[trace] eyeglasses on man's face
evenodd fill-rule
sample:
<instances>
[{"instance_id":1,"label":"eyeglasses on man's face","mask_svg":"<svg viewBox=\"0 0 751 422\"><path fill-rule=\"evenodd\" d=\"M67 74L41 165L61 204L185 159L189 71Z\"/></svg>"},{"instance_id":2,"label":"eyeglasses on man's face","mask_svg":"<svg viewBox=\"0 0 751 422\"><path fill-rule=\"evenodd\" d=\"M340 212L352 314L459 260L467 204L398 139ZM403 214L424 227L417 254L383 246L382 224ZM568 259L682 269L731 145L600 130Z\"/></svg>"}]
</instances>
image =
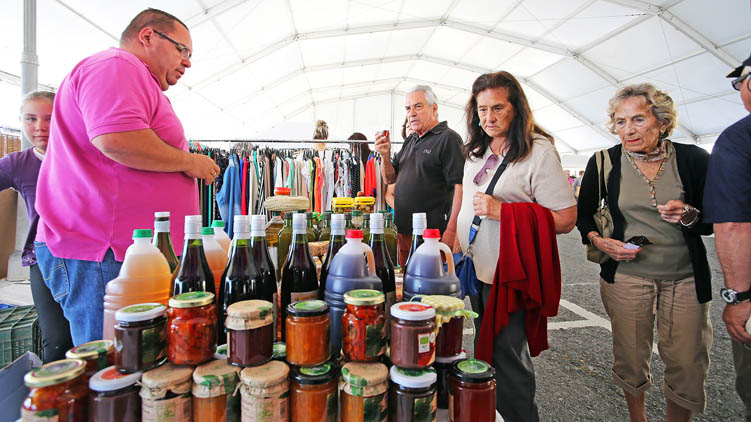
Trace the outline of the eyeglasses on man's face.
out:
<instances>
[{"instance_id":1,"label":"eyeglasses on man's face","mask_svg":"<svg viewBox=\"0 0 751 422\"><path fill-rule=\"evenodd\" d=\"M743 81L747 79L751 73L751 72L750 72L736 78L731 82L732 86L736 91L740 91L741 90Z\"/></svg>"},{"instance_id":2,"label":"eyeglasses on man's face","mask_svg":"<svg viewBox=\"0 0 751 422\"><path fill-rule=\"evenodd\" d=\"M193 52L187 46L174 40L162 33L154 29L152 30L157 34L175 45L177 49L180 53L183 59L187 60L191 58Z\"/></svg>"}]
</instances>

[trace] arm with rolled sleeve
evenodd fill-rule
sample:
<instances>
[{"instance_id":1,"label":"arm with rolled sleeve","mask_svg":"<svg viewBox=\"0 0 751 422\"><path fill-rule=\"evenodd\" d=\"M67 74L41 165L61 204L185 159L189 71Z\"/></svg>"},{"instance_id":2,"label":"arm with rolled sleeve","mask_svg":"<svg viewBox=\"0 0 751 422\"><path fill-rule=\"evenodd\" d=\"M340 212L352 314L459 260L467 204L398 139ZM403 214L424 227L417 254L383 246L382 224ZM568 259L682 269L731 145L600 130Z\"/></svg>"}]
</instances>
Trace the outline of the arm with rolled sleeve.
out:
<instances>
[{"instance_id":1,"label":"arm with rolled sleeve","mask_svg":"<svg viewBox=\"0 0 751 422\"><path fill-rule=\"evenodd\" d=\"M456 237L456 230L458 215L461 207L462 197L462 181L465 161L461 151L461 147L462 143L461 138L457 137L456 141L450 140L441 152L441 161L443 165L443 174L445 182L454 186L454 191L452 200L451 213L441 241L450 246L454 245Z\"/></svg>"}]
</instances>

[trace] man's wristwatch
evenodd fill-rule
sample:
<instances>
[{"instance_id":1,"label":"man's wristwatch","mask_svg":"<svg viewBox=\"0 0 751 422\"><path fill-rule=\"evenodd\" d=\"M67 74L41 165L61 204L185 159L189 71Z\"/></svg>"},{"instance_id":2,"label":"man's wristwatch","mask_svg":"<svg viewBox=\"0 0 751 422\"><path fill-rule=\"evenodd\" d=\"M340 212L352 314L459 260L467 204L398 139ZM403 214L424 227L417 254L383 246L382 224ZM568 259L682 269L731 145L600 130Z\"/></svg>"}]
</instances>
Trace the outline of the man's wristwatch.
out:
<instances>
[{"instance_id":1,"label":"man's wristwatch","mask_svg":"<svg viewBox=\"0 0 751 422\"><path fill-rule=\"evenodd\" d=\"M751 299L751 290L743 292L738 292L732 289L726 288L722 288L720 291L720 296L726 303L731 304L736 304L746 300Z\"/></svg>"}]
</instances>

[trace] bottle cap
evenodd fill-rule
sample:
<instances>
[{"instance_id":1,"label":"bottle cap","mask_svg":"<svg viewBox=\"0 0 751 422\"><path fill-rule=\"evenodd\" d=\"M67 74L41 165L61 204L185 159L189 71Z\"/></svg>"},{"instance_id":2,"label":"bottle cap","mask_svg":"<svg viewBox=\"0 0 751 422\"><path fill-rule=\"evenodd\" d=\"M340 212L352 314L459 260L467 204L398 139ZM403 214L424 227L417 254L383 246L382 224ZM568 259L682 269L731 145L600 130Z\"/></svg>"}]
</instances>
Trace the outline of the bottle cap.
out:
<instances>
[{"instance_id":1,"label":"bottle cap","mask_svg":"<svg viewBox=\"0 0 751 422\"><path fill-rule=\"evenodd\" d=\"M213 220L211 226L212 227L217 227L224 228L225 226L225 222L222 220Z\"/></svg>"},{"instance_id":2,"label":"bottle cap","mask_svg":"<svg viewBox=\"0 0 751 422\"><path fill-rule=\"evenodd\" d=\"M384 223L384 219L382 214L369 213L370 219L370 224L371 232L376 233L383 233Z\"/></svg>"},{"instance_id":3,"label":"bottle cap","mask_svg":"<svg viewBox=\"0 0 751 422\"><path fill-rule=\"evenodd\" d=\"M412 321L435 320L435 310L432 306L414 302L402 302L392 305L390 310L392 316L399 319Z\"/></svg>"},{"instance_id":4,"label":"bottle cap","mask_svg":"<svg viewBox=\"0 0 751 422\"><path fill-rule=\"evenodd\" d=\"M140 304L136 304L124 307L118 310L115 314L116 321L121 322L132 322L149 321L164 315L165 314L167 307L159 303L142 303Z\"/></svg>"},{"instance_id":5,"label":"bottle cap","mask_svg":"<svg viewBox=\"0 0 751 422\"><path fill-rule=\"evenodd\" d=\"M151 229L135 229L133 233L133 239L142 238L151 238L153 237L153 233Z\"/></svg>"},{"instance_id":6,"label":"bottle cap","mask_svg":"<svg viewBox=\"0 0 751 422\"><path fill-rule=\"evenodd\" d=\"M307 234L307 227L306 214L301 213L293 214L293 233L298 233L302 232Z\"/></svg>"},{"instance_id":7,"label":"bottle cap","mask_svg":"<svg viewBox=\"0 0 751 422\"><path fill-rule=\"evenodd\" d=\"M170 216L170 212L168 211L163 211L159 212L155 212L154 215L155 218L165 218L163 217L169 218Z\"/></svg>"},{"instance_id":8,"label":"bottle cap","mask_svg":"<svg viewBox=\"0 0 751 422\"><path fill-rule=\"evenodd\" d=\"M423 238L426 239L440 239L440 231L437 229L425 229L423 233Z\"/></svg>"},{"instance_id":9,"label":"bottle cap","mask_svg":"<svg viewBox=\"0 0 751 422\"><path fill-rule=\"evenodd\" d=\"M350 229L352 230L347 230L346 237L348 239L363 239L363 234L362 230L354 230Z\"/></svg>"},{"instance_id":10,"label":"bottle cap","mask_svg":"<svg viewBox=\"0 0 751 422\"><path fill-rule=\"evenodd\" d=\"M27 387L37 388L44 387L75 379L86 371L86 361L79 359L64 359L48 363L38 368L34 368L24 376L24 382Z\"/></svg>"},{"instance_id":11,"label":"bottle cap","mask_svg":"<svg viewBox=\"0 0 751 422\"><path fill-rule=\"evenodd\" d=\"M185 217L185 221L186 223L190 221L191 222L202 222L202 216L200 215L188 215L186 216Z\"/></svg>"},{"instance_id":12,"label":"bottle cap","mask_svg":"<svg viewBox=\"0 0 751 422\"><path fill-rule=\"evenodd\" d=\"M66 352L65 357L71 359L81 359L85 360L100 359L99 362L106 362L106 355L109 353L114 352L114 344L112 340L96 340L82 344L71 349Z\"/></svg>"},{"instance_id":13,"label":"bottle cap","mask_svg":"<svg viewBox=\"0 0 751 422\"><path fill-rule=\"evenodd\" d=\"M427 218L426 213L413 213L412 218L413 222L412 224L415 229L419 228L420 229L426 229L427 227Z\"/></svg>"},{"instance_id":14,"label":"bottle cap","mask_svg":"<svg viewBox=\"0 0 751 422\"><path fill-rule=\"evenodd\" d=\"M390 370L390 377L393 382L407 388L426 388L431 386L437 381L437 373L433 368L417 369L408 369L392 366Z\"/></svg>"},{"instance_id":15,"label":"bottle cap","mask_svg":"<svg viewBox=\"0 0 751 422\"><path fill-rule=\"evenodd\" d=\"M142 373L138 372L127 374L120 373L114 366L110 366L95 373L89 380L89 388L94 391L103 392L114 391L122 389L133 385L141 379Z\"/></svg>"},{"instance_id":16,"label":"bottle cap","mask_svg":"<svg viewBox=\"0 0 751 422\"><path fill-rule=\"evenodd\" d=\"M213 236L215 233L213 227L203 227L201 231L201 234L204 235L208 235Z\"/></svg>"},{"instance_id":17,"label":"bottle cap","mask_svg":"<svg viewBox=\"0 0 751 422\"><path fill-rule=\"evenodd\" d=\"M213 293L204 291L195 291L180 294L172 297L169 300L169 306L173 308L189 308L208 305L213 303L215 296Z\"/></svg>"},{"instance_id":18,"label":"bottle cap","mask_svg":"<svg viewBox=\"0 0 751 422\"><path fill-rule=\"evenodd\" d=\"M235 234L242 233L250 233L251 229L251 223L250 216L246 215L235 215L234 220L233 230Z\"/></svg>"},{"instance_id":19,"label":"bottle cap","mask_svg":"<svg viewBox=\"0 0 751 422\"><path fill-rule=\"evenodd\" d=\"M198 215L190 215L185 217L185 223L184 221L185 231L186 235L194 235L190 238L195 238L201 234L202 220L202 216Z\"/></svg>"},{"instance_id":20,"label":"bottle cap","mask_svg":"<svg viewBox=\"0 0 751 422\"><path fill-rule=\"evenodd\" d=\"M265 229L266 229L266 215L251 215L250 218L250 227L253 237L262 236L266 235Z\"/></svg>"},{"instance_id":21,"label":"bottle cap","mask_svg":"<svg viewBox=\"0 0 751 422\"><path fill-rule=\"evenodd\" d=\"M358 217L362 215L362 211L358 210L353 210L351 213L352 216L354 217Z\"/></svg>"}]
</instances>

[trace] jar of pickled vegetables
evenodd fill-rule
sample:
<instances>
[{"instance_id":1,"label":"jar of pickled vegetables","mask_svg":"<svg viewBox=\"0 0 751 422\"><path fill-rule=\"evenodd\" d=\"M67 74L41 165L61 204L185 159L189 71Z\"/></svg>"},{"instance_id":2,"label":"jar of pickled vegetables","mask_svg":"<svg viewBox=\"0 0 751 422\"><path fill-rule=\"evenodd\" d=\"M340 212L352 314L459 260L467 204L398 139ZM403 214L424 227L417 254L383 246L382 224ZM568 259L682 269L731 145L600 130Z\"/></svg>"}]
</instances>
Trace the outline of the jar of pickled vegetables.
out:
<instances>
[{"instance_id":1,"label":"jar of pickled vegetables","mask_svg":"<svg viewBox=\"0 0 751 422\"><path fill-rule=\"evenodd\" d=\"M371 196L361 196L354 199L355 204L354 205L355 208L360 211L364 214L370 214L374 212L375 202L375 198Z\"/></svg>"},{"instance_id":2,"label":"jar of pickled vegetables","mask_svg":"<svg viewBox=\"0 0 751 422\"><path fill-rule=\"evenodd\" d=\"M113 365L99 371L90 378L89 383L90 392L88 406L88 417L90 421L104 421L141 422L141 400L139 396L139 387L135 384L141 379L142 373L138 372L130 374L120 373Z\"/></svg>"},{"instance_id":3,"label":"jar of pickled vegetables","mask_svg":"<svg viewBox=\"0 0 751 422\"><path fill-rule=\"evenodd\" d=\"M210 292L197 291L176 295L169 299L169 308L167 312L167 356L170 361L176 364L198 365L212 359L216 343L217 318L216 307L214 303L214 294Z\"/></svg>"},{"instance_id":4,"label":"jar of pickled vegetables","mask_svg":"<svg viewBox=\"0 0 751 422\"><path fill-rule=\"evenodd\" d=\"M451 372L452 365L456 361L466 359L466 353L462 352L457 355L450 357L437 357L432 367L436 370L437 376L436 388L437 390L437 407L440 409L448 409L448 378Z\"/></svg>"},{"instance_id":5,"label":"jar of pickled vegetables","mask_svg":"<svg viewBox=\"0 0 751 422\"><path fill-rule=\"evenodd\" d=\"M240 368L229 364L227 360L221 360L214 360L197 367L193 373L192 399L193 415L194 421L207 422L240 422L240 395L235 393L240 380L239 376Z\"/></svg>"},{"instance_id":6,"label":"jar of pickled vegetables","mask_svg":"<svg viewBox=\"0 0 751 422\"><path fill-rule=\"evenodd\" d=\"M291 420L295 422L321 422L336 421L338 413L338 387L337 371L330 361L319 366L294 368L292 371L290 387L290 410Z\"/></svg>"},{"instance_id":7,"label":"jar of pickled vegetables","mask_svg":"<svg viewBox=\"0 0 751 422\"><path fill-rule=\"evenodd\" d=\"M286 343L282 342L274 342L272 348L272 359L284 362L286 362L286 354L287 356L286 347Z\"/></svg>"},{"instance_id":8,"label":"jar of pickled vegetables","mask_svg":"<svg viewBox=\"0 0 751 422\"><path fill-rule=\"evenodd\" d=\"M227 308L227 317L224 324L227 330L228 362L234 365L243 366L254 366L262 364L271 359L273 351L274 332L273 327L274 316L272 303L262 300L245 300L234 303Z\"/></svg>"},{"instance_id":9,"label":"jar of pickled vegetables","mask_svg":"<svg viewBox=\"0 0 751 422\"><path fill-rule=\"evenodd\" d=\"M242 383L241 392L241 412L242 422L283 422L289 420L289 368L285 363L277 361L271 361L263 365L242 370L240 377Z\"/></svg>"},{"instance_id":10,"label":"jar of pickled vegetables","mask_svg":"<svg viewBox=\"0 0 751 422\"><path fill-rule=\"evenodd\" d=\"M435 358L435 309L431 306L422 303L403 302L394 304L391 308L390 335L391 346L390 351L390 357L393 364L399 367L409 369L416 369L425 368L432 364Z\"/></svg>"},{"instance_id":11,"label":"jar of pickled vegetables","mask_svg":"<svg viewBox=\"0 0 751 422\"><path fill-rule=\"evenodd\" d=\"M117 323L114 327L115 337L114 345L115 351L115 366L120 372L129 373L149 370L166 362L166 319L164 315L167 309L164 305L157 303L146 303L128 306L120 309L114 314Z\"/></svg>"},{"instance_id":12,"label":"jar of pickled vegetables","mask_svg":"<svg viewBox=\"0 0 751 422\"><path fill-rule=\"evenodd\" d=\"M495 370L490 365L483 361L474 359L466 359L454 362L449 379L449 417L451 422L465 422L494 421L496 412L496 383L494 378Z\"/></svg>"},{"instance_id":13,"label":"jar of pickled vegetables","mask_svg":"<svg viewBox=\"0 0 751 422\"><path fill-rule=\"evenodd\" d=\"M161 366L144 373L141 380L142 387L139 393L141 398L142 422L193 422L191 393L193 368L189 366L179 366L168 362Z\"/></svg>"},{"instance_id":14,"label":"jar of pickled vegetables","mask_svg":"<svg viewBox=\"0 0 751 422\"><path fill-rule=\"evenodd\" d=\"M359 289L344 294L344 301L346 305L346 310L342 317L342 349L345 360L360 362L376 362L386 351L386 320L383 307L385 300L385 295L377 290Z\"/></svg>"},{"instance_id":15,"label":"jar of pickled vegetables","mask_svg":"<svg viewBox=\"0 0 751 422\"><path fill-rule=\"evenodd\" d=\"M433 368L419 369L405 369L392 366L390 370L389 408L390 420L395 421L412 422L435 421L437 412L436 393L436 372Z\"/></svg>"},{"instance_id":16,"label":"jar of pickled vegetables","mask_svg":"<svg viewBox=\"0 0 751 422\"><path fill-rule=\"evenodd\" d=\"M364 420L376 422L382 422L388 420L388 371L385 365L380 363L369 363L349 362L342 367L339 384L341 412L341 422L360 422Z\"/></svg>"},{"instance_id":17,"label":"jar of pickled vegetables","mask_svg":"<svg viewBox=\"0 0 751 422\"><path fill-rule=\"evenodd\" d=\"M82 344L71 349L66 352L66 358L71 359L83 359L86 363L85 379L88 379L100 370L113 365L114 361L114 343L110 340L96 340Z\"/></svg>"},{"instance_id":18,"label":"jar of pickled vegetables","mask_svg":"<svg viewBox=\"0 0 751 422\"><path fill-rule=\"evenodd\" d=\"M347 197L337 197L332 199L332 209L334 213L342 213L351 212L353 208L355 203L353 198Z\"/></svg>"},{"instance_id":19,"label":"jar of pickled vegetables","mask_svg":"<svg viewBox=\"0 0 751 422\"><path fill-rule=\"evenodd\" d=\"M287 360L290 364L298 366L310 366L321 365L330 359L330 322L328 305L323 300L307 300L290 304L287 309L288 315L286 321L286 334Z\"/></svg>"},{"instance_id":20,"label":"jar of pickled vegetables","mask_svg":"<svg viewBox=\"0 0 751 422\"><path fill-rule=\"evenodd\" d=\"M436 357L449 357L458 355L462 351L463 329L465 319L472 319L478 315L470 310L465 310L464 302L460 298L442 295L429 295L424 296L420 299L421 303L432 306L436 312L436 322L438 332L436 338Z\"/></svg>"},{"instance_id":21,"label":"jar of pickled vegetables","mask_svg":"<svg viewBox=\"0 0 751 422\"><path fill-rule=\"evenodd\" d=\"M63 421L86 421L89 389L85 378L86 362L79 359L65 359L46 364L27 373L24 378L24 383L30 390L22 405L21 414L24 421L56 420Z\"/></svg>"}]
</instances>

